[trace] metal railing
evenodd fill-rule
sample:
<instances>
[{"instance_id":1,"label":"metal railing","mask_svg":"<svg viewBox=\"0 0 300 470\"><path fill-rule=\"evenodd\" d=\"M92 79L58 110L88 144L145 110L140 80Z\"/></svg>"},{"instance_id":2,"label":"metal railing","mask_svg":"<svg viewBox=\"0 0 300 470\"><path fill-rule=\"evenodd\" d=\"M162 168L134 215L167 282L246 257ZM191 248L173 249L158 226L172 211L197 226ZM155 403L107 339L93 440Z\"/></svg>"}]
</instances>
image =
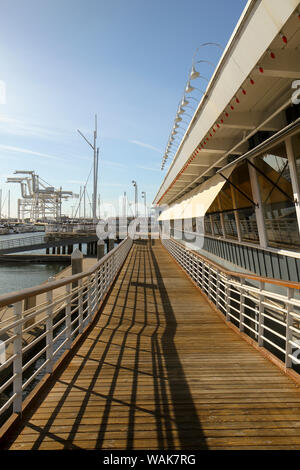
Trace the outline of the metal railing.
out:
<instances>
[{"instance_id":1,"label":"metal railing","mask_svg":"<svg viewBox=\"0 0 300 470\"><path fill-rule=\"evenodd\" d=\"M44 234L42 235L27 236L20 238L14 238L2 240L0 242L0 252L3 250L14 248L18 248L24 246L28 247L27 246L43 244L44 242Z\"/></svg>"},{"instance_id":2,"label":"metal railing","mask_svg":"<svg viewBox=\"0 0 300 470\"><path fill-rule=\"evenodd\" d=\"M0 308L5 309L9 308L9 314L0 323L0 348L2 353L0 358L5 356L4 360L0 361L0 415L9 409L14 412L21 412L23 399L28 390L43 374L52 372L55 363L64 351L70 349L76 336L81 333L92 320L127 256L132 246L132 238L126 238L122 242L87 271L79 274L53 281L53 277L45 284L9 294L0 296ZM36 298L36 306L25 310L26 300Z\"/></svg>"},{"instance_id":3,"label":"metal railing","mask_svg":"<svg viewBox=\"0 0 300 470\"><path fill-rule=\"evenodd\" d=\"M297 370L300 363L300 283L264 278L258 276L228 271L192 250L188 249L181 243L169 238L162 238L162 242L166 248L208 298L226 318L227 321L232 323L241 331L249 336L260 346L265 348L283 362L287 368L293 368Z\"/></svg>"},{"instance_id":4,"label":"metal railing","mask_svg":"<svg viewBox=\"0 0 300 470\"><path fill-rule=\"evenodd\" d=\"M97 224L81 224L77 223L79 224L51 224L45 225L45 233L61 232L70 233L88 233L92 232L92 233L96 232Z\"/></svg>"},{"instance_id":5,"label":"metal railing","mask_svg":"<svg viewBox=\"0 0 300 470\"><path fill-rule=\"evenodd\" d=\"M294 244L299 245L300 243L299 230L297 220L296 218L279 218L275 219L265 219L265 224L269 241L274 242L286 244Z\"/></svg>"}]
</instances>

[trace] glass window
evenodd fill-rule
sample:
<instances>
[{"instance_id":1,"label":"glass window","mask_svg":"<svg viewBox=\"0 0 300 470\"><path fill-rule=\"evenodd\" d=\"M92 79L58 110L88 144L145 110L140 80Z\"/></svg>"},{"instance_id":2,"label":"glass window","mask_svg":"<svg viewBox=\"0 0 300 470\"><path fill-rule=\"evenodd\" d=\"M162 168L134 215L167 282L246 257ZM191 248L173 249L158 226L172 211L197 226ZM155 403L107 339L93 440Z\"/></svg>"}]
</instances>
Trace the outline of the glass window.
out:
<instances>
[{"instance_id":1,"label":"glass window","mask_svg":"<svg viewBox=\"0 0 300 470\"><path fill-rule=\"evenodd\" d=\"M204 218L204 226L205 234L212 235L212 227L211 220L210 216L206 214Z\"/></svg>"},{"instance_id":2,"label":"glass window","mask_svg":"<svg viewBox=\"0 0 300 470\"><path fill-rule=\"evenodd\" d=\"M253 203L253 199L247 161L237 167L231 175L230 180L233 184L226 182L218 196L209 209L208 213L217 213L222 210L225 231L226 237L238 239L238 235L234 211L235 209L238 218L241 230L241 236L242 240L258 243L259 240L256 220L255 207ZM213 214L214 222L213 226L215 235L222 235L222 231L220 215ZM205 225L207 233L208 231L208 218Z\"/></svg>"},{"instance_id":3,"label":"glass window","mask_svg":"<svg viewBox=\"0 0 300 470\"><path fill-rule=\"evenodd\" d=\"M222 226L221 221L220 214L218 213L216 214L212 214L212 218L211 219L212 221L213 235L218 236L223 236Z\"/></svg>"},{"instance_id":4,"label":"glass window","mask_svg":"<svg viewBox=\"0 0 300 470\"><path fill-rule=\"evenodd\" d=\"M267 235L269 244L275 246L299 247L300 243L300 239L292 186L288 161L285 144L283 141L282 143L271 149L267 152L254 160L254 164L259 170L257 173L261 195Z\"/></svg>"},{"instance_id":5,"label":"glass window","mask_svg":"<svg viewBox=\"0 0 300 470\"><path fill-rule=\"evenodd\" d=\"M237 239L238 237L236 223L234 212L224 212L223 215L224 225L226 237L231 238Z\"/></svg>"},{"instance_id":6,"label":"glass window","mask_svg":"<svg viewBox=\"0 0 300 470\"><path fill-rule=\"evenodd\" d=\"M255 206L250 206L239 211L239 218L241 233L241 237L243 241L247 241L254 242L258 243L259 239L257 223L256 219Z\"/></svg>"},{"instance_id":7,"label":"glass window","mask_svg":"<svg viewBox=\"0 0 300 470\"><path fill-rule=\"evenodd\" d=\"M298 179L299 187L300 185L300 133L292 137L292 144L295 158L297 175Z\"/></svg>"}]
</instances>

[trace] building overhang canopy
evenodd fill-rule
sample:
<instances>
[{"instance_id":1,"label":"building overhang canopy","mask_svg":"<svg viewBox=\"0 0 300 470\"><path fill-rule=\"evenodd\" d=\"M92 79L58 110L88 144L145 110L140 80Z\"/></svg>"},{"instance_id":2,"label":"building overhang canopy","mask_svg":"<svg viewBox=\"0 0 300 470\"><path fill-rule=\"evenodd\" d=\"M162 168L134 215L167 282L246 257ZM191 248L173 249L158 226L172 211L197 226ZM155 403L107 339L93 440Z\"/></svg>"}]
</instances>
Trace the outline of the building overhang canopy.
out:
<instances>
[{"instance_id":1,"label":"building overhang canopy","mask_svg":"<svg viewBox=\"0 0 300 470\"><path fill-rule=\"evenodd\" d=\"M187 199L184 199L164 210L160 215L158 219L160 221L168 220L185 219L204 217L207 211L223 187L227 180L222 176L217 174L192 191ZM236 165L232 165L229 169L224 170L223 175L228 179Z\"/></svg>"},{"instance_id":2,"label":"building overhang canopy","mask_svg":"<svg viewBox=\"0 0 300 470\"><path fill-rule=\"evenodd\" d=\"M188 197L190 192L234 159L241 157L249 151L249 139L259 131L276 133L287 126L286 110L292 103L293 94L297 91L294 85L300 78L300 25L298 8L299 0L250 0L224 52L181 142L154 201L155 205L173 204L179 201L183 196Z\"/></svg>"}]
</instances>

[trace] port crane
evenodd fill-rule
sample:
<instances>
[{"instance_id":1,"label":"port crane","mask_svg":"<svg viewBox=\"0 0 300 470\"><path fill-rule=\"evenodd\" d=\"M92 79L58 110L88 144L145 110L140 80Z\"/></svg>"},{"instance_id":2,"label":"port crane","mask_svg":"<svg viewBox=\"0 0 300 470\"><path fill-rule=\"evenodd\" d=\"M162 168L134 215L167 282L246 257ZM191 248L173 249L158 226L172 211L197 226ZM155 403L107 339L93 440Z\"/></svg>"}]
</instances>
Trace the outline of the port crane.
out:
<instances>
[{"instance_id":1,"label":"port crane","mask_svg":"<svg viewBox=\"0 0 300 470\"><path fill-rule=\"evenodd\" d=\"M45 221L49 219L60 220L62 215L61 211L62 205L62 201L73 197L78 198L79 196L71 191L63 191L61 187L57 189L47 183L37 174L33 171L16 170L14 174L19 176L7 178L7 183L16 183L20 184L22 197L18 199L18 219L23 221L26 219L30 219L30 221L35 222L41 220Z\"/></svg>"}]
</instances>

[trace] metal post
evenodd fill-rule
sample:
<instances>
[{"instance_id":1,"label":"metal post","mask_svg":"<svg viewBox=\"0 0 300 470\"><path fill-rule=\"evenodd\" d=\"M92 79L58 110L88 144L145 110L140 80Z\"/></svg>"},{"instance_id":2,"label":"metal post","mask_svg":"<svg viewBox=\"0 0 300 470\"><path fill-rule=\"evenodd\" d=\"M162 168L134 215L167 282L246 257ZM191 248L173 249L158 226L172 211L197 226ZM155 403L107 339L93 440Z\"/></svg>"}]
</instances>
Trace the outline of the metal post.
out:
<instances>
[{"instance_id":1,"label":"metal post","mask_svg":"<svg viewBox=\"0 0 300 470\"><path fill-rule=\"evenodd\" d=\"M79 281L78 302L79 306L78 311L79 331L79 333L80 335L83 331L83 290L82 285L83 281L81 278Z\"/></svg>"},{"instance_id":2,"label":"metal post","mask_svg":"<svg viewBox=\"0 0 300 470\"><path fill-rule=\"evenodd\" d=\"M20 320L20 322L15 326L14 331L15 338L13 342L13 348L15 357L13 361L13 373L15 377L13 383L13 392L16 396L13 402L13 413L20 413L22 410L22 325L21 321L22 317L22 301L18 301L14 306L14 310L15 320Z\"/></svg>"},{"instance_id":3,"label":"metal post","mask_svg":"<svg viewBox=\"0 0 300 470\"><path fill-rule=\"evenodd\" d=\"M92 308L92 295L91 297L92 291L92 275L88 276L88 314L89 322L91 321L93 313Z\"/></svg>"},{"instance_id":4,"label":"metal post","mask_svg":"<svg viewBox=\"0 0 300 470\"><path fill-rule=\"evenodd\" d=\"M258 337L258 344L259 346L263 346L263 340L262 336L264 335L264 307L263 305L264 297L262 293L265 289L265 283L261 281L260 280L260 285L259 302L258 306L259 310L259 314Z\"/></svg>"},{"instance_id":5,"label":"metal post","mask_svg":"<svg viewBox=\"0 0 300 470\"><path fill-rule=\"evenodd\" d=\"M81 217L81 206L82 192L82 188L80 185L80 190L79 201L79 205L78 209L79 213L79 221Z\"/></svg>"},{"instance_id":6,"label":"metal post","mask_svg":"<svg viewBox=\"0 0 300 470\"><path fill-rule=\"evenodd\" d=\"M292 137L288 137L285 141L287 156L288 156L288 160L291 178L291 180L293 191L295 201L295 205L296 213L298 224L298 229L300 232L300 188L298 179L296 163L294 151L292 143Z\"/></svg>"},{"instance_id":7,"label":"metal post","mask_svg":"<svg viewBox=\"0 0 300 470\"><path fill-rule=\"evenodd\" d=\"M108 250L109 252L112 251L113 247L114 249L115 240L110 238L108 240Z\"/></svg>"},{"instance_id":8,"label":"metal post","mask_svg":"<svg viewBox=\"0 0 300 470\"><path fill-rule=\"evenodd\" d=\"M225 301L226 319L228 321L230 321L230 301L229 297L230 281L231 277L229 276L227 277L226 275L225 286Z\"/></svg>"},{"instance_id":9,"label":"metal post","mask_svg":"<svg viewBox=\"0 0 300 470\"><path fill-rule=\"evenodd\" d=\"M245 304L245 297L243 293L244 280L242 277L240 280L241 287L240 296L240 315L239 328L241 332L244 332L244 322Z\"/></svg>"},{"instance_id":10,"label":"metal post","mask_svg":"<svg viewBox=\"0 0 300 470\"><path fill-rule=\"evenodd\" d=\"M83 189L84 193L83 191L84 199L84 222L86 219L86 186L84 186L84 191Z\"/></svg>"},{"instance_id":11,"label":"metal post","mask_svg":"<svg viewBox=\"0 0 300 470\"><path fill-rule=\"evenodd\" d=\"M71 331L71 284L67 284L66 287L66 306L65 310L66 322L66 328L67 348L70 349L71 347L72 342Z\"/></svg>"},{"instance_id":12,"label":"metal post","mask_svg":"<svg viewBox=\"0 0 300 470\"><path fill-rule=\"evenodd\" d=\"M83 270L83 255L81 251L77 248L75 248L71 256L72 275L78 274L82 272ZM78 282L73 282L72 284L72 288L74 288L78 286Z\"/></svg>"},{"instance_id":13,"label":"metal post","mask_svg":"<svg viewBox=\"0 0 300 470\"><path fill-rule=\"evenodd\" d=\"M82 133L79 129L78 131L79 133L84 139L91 147L93 150L93 191L92 208L92 212L93 222L96 223L97 221L97 191L98 171L99 149L98 147L97 149L97 113L95 116L95 126L93 144L91 144L88 140Z\"/></svg>"},{"instance_id":14,"label":"metal post","mask_svg":"<svg viewBox=\"0 0 300 470\"><path fill-rule=\"evenodd\" d=\"M257 174L255 169L252 165L248 164L248 167L252 192L254 201L257 205L255 209L260 245L262 248L266 248L268 243L267 238L263 208L260 190L258 180Z\"/></svg>"},{"instance_id":15,"label":"metal post","mask_svg":"<svg viewBox=\"0 0 300 470\"><path fill-rule=\"evenodd\" d=\"M104 251L105 245L103 240L98 240L97 245L97 259L100 260L104 255Z\"/></svg>"},{"instance_id":16,"label":"metal post","mask_svg":"<svg viewBox=\"0 0 300 470\"><path fill-rule=\"evenodd\" d=\"M285 365L288 369L292 367L292 358L290 357L292 354L292 345L290 342L292 339L292 332L291 328L293 325L293 319L291 314L292 308L292 307L289 302L286 305L287 312L286 325L286 344L285 351L286 349L285 360ZM294 296L294 289L292 288L288 288L288 300L292 299Z\"/></svg>"},{"instance_id":17,"label":"metal post","mask_svg":"<svg viewBox=\"0 0 300 470\"><path fill-rule=\"evenodd\" d=\"M53 291L50 291L46 293L46 297L48 306L47 310L46 329L46 344L47 348L46 353L46 359L48 362L46 366L46 371L47 373L51 373L53 369L53 320L52 316L53 312L53 308L52 304L53 300ZM51 280L52 282L53 278L49 278L49 282Z\"/></svg>"},{"instance_id":18,"label":"metal post","mask_svg":"<svg viewBox=\"0 0 300 470\"><path fill-rule=\"evenodd\" d=\"M8 190L8 219L10 219L10 190Z\"/></svg>"},{"instance_id":19,"label":"metal post","mask_svg":"<svg viewBox=\"0 0 300 470\"><path fill-rule=\"evenodd\" d=\"M139 217L138 216L138 188L137 184L135 180L132 180L132 183L135 189L135 218Z\"/></svg>"},{"instance_id":20,"label":"metal post","mask_svg":"<svg viewBox=\"0 0 300 470\"><path fill-rule=\"evenodd\" d=\"M144 190L142 193L142 197L144 200L144 212L145 218L147 218L147 214L146 199L146 193Z\"/></svg>"}]
</instances>

